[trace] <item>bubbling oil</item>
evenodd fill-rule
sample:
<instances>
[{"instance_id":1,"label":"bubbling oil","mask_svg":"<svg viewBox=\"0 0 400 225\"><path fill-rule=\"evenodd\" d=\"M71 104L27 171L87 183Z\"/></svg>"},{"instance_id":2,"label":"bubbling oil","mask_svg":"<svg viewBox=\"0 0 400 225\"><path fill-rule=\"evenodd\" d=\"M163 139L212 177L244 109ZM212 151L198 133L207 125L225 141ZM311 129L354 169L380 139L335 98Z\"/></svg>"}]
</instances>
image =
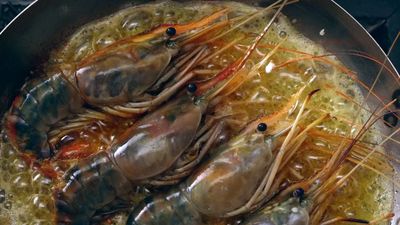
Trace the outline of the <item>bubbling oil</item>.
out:
<instances>
[{"instance_id":1,"label":"bubbling oil","mask_svg":"<svg viewBox=\"0 0 400 225\"><path fill-rule=\"evenodd\" d=\"M306 56L327 54L324 49L295 30L287 18L280 15L245 66L250 68L257 63L278 44L283 44L258 71L257 75L246 81L241 87L209 111L216 115L232 115L228 122L238 131L240 127L262 115L270 115L280 110L301 88L305 87L303 97L312 90L320 89L319 93L314 96L308 106L309 112L300 125L305 126L327 112L332 116L317 126L302 145L301 150L288 165L286 181L295 181L305 179L319 171L343 138L349 134L353 117L357 125L366 122L367 113L357 114L358 108L354 102L363 103L363 98L359 87L345 72L343 64L334 57L325 58L325 60L300 60L287 63L293 59ZM37 166L31 166L7 142L1 143L0 150L0 224L53 224L55 215L53 190L62 184L61 175L79 159L106 149L125 129L135 123L135 119L116 119L109 123L96 122L80 130L74 131L64 136L57 144L58 154L46 164L55 170L52 177ZM228 18L255 12L259 9L244 4L231 2L207 2L178 3L169 1L161 3L142 5L125 9L110 16L86 25L73 34L61 48L52 52L47 68L51 69L61 64L78 62L87 56L125 37L141 33L161 24L185 23L197 20L222 8L230 8ZM389 182L369 169L361 168L335 193L335 199L328 208L325 218L340 216L347 216L366 219L372 219L391 209L392 199L392 190ZM260 32L271 17L271 13L264 13L228 35L211 43L211 52L217 52L227 43L242 39L230 48L196 67L200 79L206 79L238 59L252 42L256 34ZM380 140L377 129L373 129L362 141L376 144ZM125 224L126 215L121 213L104 224ZM393 171L385 159L379 159L379 170L389 174ZM350 161L345 164L340 176L353 167L354 163ZM146 195L141 192L132 198L132 205ZM227 224L226 220L211 224Z\"/></svg>"},{"instance_id":2,"label":"bubbling oil","mask_svg":"<svg viewBox=\"0 0 400 225\"><path fill-rule=\"evenodd\" d=\"M38 171L29 167L27 163L18 156L18 154L12 146L6 143L1 143L0 146L0 203L0 224L27 224L48 225L53 224L53 219L55 212L52 190L54 183L52 180L44 176Z\"/></svg>"}]
</instances>

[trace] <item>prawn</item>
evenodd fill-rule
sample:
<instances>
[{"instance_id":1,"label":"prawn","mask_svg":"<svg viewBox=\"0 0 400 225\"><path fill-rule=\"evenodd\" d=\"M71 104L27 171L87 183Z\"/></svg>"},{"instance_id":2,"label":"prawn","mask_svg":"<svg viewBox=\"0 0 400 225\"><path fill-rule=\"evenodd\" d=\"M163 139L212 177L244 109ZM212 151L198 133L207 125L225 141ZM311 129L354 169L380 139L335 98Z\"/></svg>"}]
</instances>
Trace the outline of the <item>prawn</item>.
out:
<instances>
[{"instance_id":1,"label":"prawn","mask_svg":"<svg viewBox=\"0 0 400 225\"><path fill-rule=\"evenodd\" d=\"M339 150L335 152L326 164L316 175L309 179L301 182L296 183L288 187L279 193L277 198L284 199L276 201L279 203L269 203L260 210L254 214L249 216L239 224L248 225L264 224L267 225L284 225L282 224L295 225L324 224L324 225L333 224L341 221L364 224L374 224L379 221L390 219L394 214L390 213L376 220L372 221L348 217L339 217L331 219L327 221L321 222L327 202L331 199L332 195L358 167L372 155L372 153L399 131L399 128L378 145L357 164L352 170L337 181L335 175L338 171L356 144L365 133L379 118L373 119L373 114L356 136L355 138L351 140L348 146L343 144ZM291 197L285 197L292 191ZM381 109L377 114L383 113Z\"/></svg>"},{"instance_id":2,"label":"prawn","mask_svg":"<svg viewBox=\"0 0 400 225\"><path fill-rule=\"evenodd\" d=\"M48 133L55 124L71 115L85 112L84 105L86 104L101 108L109 114L128 117L133 114L144 113L151 107L157 106L179 90L194 74L189 71L204 52L206 48L201 46L184 50L185 45L190 45L191 41L216 29L227 25L227 21L223 19L219 22L212 23L225 15L228 9L222 9L207 17L189 24L169 28L167 32L170 36L161 34L158 27L152 32L122 40L94 53L76 64L70 65L61 65L51 71L42 78L33 79L24 85L19 94L14 100L5 120L5 126L8 137L13 146L22 152L30 153L39 158L47 158L55 153L48 140ZM107 118L104 114L88 110L87 112L92 118L103 120ZM156 96L148 95L149 92L162 86L163 89ZM182 79L173 79L166 87L162 85L177 73ZM171 62L177 57L179 52L182 56L179 62L174 62L175 66L171 66ZM124 106L130 102L133 104Z\"/></svg>"}]
</instances>

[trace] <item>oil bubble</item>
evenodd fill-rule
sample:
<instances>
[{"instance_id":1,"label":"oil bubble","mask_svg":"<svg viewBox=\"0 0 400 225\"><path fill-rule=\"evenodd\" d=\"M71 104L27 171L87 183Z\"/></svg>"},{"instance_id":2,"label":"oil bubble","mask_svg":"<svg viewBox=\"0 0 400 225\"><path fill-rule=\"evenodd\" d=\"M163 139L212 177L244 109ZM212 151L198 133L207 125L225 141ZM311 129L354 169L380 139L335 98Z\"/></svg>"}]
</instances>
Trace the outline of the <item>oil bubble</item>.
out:
<instances>
[{"instance_id":1,"label":"oil bubble","mask_svg":"<svg viewBox=\"0 0 400 225\"><path fill-rule=\"evenodd\" d=\"M287 32L283 31L280 31L279 33L279 37L282 38L286 38L287 36Z\"/></svg>"},{"instance_id":2,"label":"oil bubble","mask_svg":"<svg viewBox=\"0 0 400 225\"><path fill-rule=\"evenodd\" d=\"M320 36L324 36L326 32L325 33L325 29L321 29L319 33Z\"/></svg>"},{"instance_id":3,"label":"oil bubble","mask_svg":"<svg viewBox=\"0 0 400 225\"><path fill-rule=\"evenodd\" d=\"M13 176L11 180L12 180L12 185L13 183L12 189L15 193L28 191L31 187L31 182L30 175L26 173L21 173Z\"/></svg>"},{"instance_id":4,"label":"oil bubble","mask_svg":"<svg viewBox=\"0 0 400 225\"><path fill-rule=\"evenodd\" d=\"M4 204L4 208L7 209L11 209L12 207L12 202L10 201L6 201Z\"/></svg>"},{"instance_id":5,"label":"oil bubble","mask_svg":"<svg viewBox=\"0 0 400 225\"><path fill-rule=\"evenodd\" d=\"M123 30L130 33L135 32L140 32L145 30L152 22L152 16L149 12L145 11L141 11L143 12L138 12L131 15L129 15L121 22L121 26Z\"/></svg>"}]
</instances>

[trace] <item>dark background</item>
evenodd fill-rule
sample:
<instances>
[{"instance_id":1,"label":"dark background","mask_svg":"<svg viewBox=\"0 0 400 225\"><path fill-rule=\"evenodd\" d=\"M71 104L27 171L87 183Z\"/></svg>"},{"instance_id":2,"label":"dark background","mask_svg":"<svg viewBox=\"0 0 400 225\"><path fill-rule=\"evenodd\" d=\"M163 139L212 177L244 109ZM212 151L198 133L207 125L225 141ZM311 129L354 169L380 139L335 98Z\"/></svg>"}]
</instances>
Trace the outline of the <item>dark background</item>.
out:
<instances>
[{"instance_id":1,"label":"dark background","mask_svg":"<svg viewBox=\"0 0 400 225\"><path fill-rule=\"evenodd\" d=\"M400 0L335 0L338 3L357 19L370 33L380 45L385 52L387 52L394 40L397 34L400 30ZM0 30L31 2L33 0L0 0ZM395 46L391 53L390 57L393 63L399 71L400 65L400 43Z\"/></svg>"}]
</instances>

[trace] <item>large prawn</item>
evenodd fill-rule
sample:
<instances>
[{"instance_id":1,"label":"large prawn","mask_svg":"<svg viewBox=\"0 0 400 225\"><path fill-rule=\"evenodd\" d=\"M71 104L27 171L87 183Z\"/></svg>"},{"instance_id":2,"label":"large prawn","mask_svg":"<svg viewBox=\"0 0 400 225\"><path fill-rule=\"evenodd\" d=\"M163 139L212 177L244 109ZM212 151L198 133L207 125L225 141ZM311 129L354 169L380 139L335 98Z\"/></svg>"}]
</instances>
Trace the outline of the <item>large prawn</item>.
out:
<instances>
[{"instance_id":1,"label":"large prawn","mask_svg":"<svg viewBox=\"0 0 400 225\"><path fill-rule=\"evenodd\" d=\"M207 109L210 104L215 104L221 94L225 95L239 87L238 85L230 86L231 82L240 74L249 70L244 65L262 38L267 32L280 9L266 26L263 32L258 35L244 56L224 69L212 79L204 82L191 83L187 86L187 90L191 95L183 93L174 100L151 112L139 120L111 145L108 150L100 152L81 161L65 174L65 185L57 195L58 221L62 224L88 224L91 218L97 210L129 195L133 190L133 186L147 184L159 186L175 184L188 175L217 140L222 128L221 122L211 119L207 121ZM98 193L94 197L93 193Z\"/></svg>"},{"instance_id":2,"label":"large prawn","mask_svg":"<svg viewBox=\"0 0 400 225\"><path fill-rule=\"evenodd\" d=\"M389 213L380 218L370 221L363 219L348 217L336 217L322 222L325 211L331 200L333 195L345 182L356 169L366 162L369 157L387 141L399 131L399 128L383 140L380 144L376 146L351 169L348 173L343 175L338 179L336 175L345 161L349 157L352 150L366 132L381 116L377 116L377 118L372 119L375 115L372 115L355 137L347 146L343 141L340 146L341 148L336 151L321 170L316 174L307 180L298 182L284 189L277 192L276 201L267 204L260 210L254 214L249 216L239 224L248 225L308 225L321 224L325 225L332 224L336 224L340 222L347 222L363 224L375 224L382 221L387 220L394 216L394 213ZM375 114L377 115L381 114L384 108ZM289 193L292 193L289 198Z\"/></svg>"},{"instance_id":3,"label":"large prawn","mask_svg":"<svg viewBox=\"0 0 400 225\"><path fill-rule=\"evenodd\" d=\"M123 39L88 56L80 62L73 65L60 65L42 78L35 79L24 85L20 93L15 99L5 121L7 134L10 141L19 151L32 153L40 158L50 157L53 153L48 140L48 132L55 123L73 114L82 113L84 109L84 104L102 108L107 113L120 116L129 116L133 114L142 113L164 101L195 75L189 71L204 52L205 47L191 47L185 48L191 41L227 24L227 20L221 19L226 13L228 9L222 9L207 17L189 24L179 25L169 28L165 26L160 26L148 33ZM96 119L105 119L98 113L92 113L92 117ZM178 58L179 62L170 63L179 54L183 56ZM158 92L157 96L147 94L154 91ZM179 79L173 79L173 75L178 73ZM164 35L166 29L168 35ZM213 24L214 21L220 21ZM159 91L161 86L163 90Z\"/></svg>"}]
</instances>

